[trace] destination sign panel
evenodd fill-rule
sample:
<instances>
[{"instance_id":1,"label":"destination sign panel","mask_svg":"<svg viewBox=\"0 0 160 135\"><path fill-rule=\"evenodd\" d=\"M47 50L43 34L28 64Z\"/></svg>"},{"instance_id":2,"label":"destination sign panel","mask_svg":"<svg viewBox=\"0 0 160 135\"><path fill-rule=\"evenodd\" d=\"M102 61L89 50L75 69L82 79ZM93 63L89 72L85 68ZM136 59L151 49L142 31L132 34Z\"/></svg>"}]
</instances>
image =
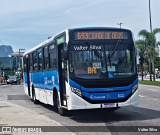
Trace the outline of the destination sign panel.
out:
<instances>
[{"instance_id":1,"label":"destination sign panel","mask_svg":"<svg viewBox=\"0 0 160 135\"><path fill-rule=\"evenodd\" d=\"M75 40L97 40L112 39L128 39L128 34L127 32L111 31L83 31L85 32L81 31L79 32L75 32Z\"/></svg>"}]
</instances>

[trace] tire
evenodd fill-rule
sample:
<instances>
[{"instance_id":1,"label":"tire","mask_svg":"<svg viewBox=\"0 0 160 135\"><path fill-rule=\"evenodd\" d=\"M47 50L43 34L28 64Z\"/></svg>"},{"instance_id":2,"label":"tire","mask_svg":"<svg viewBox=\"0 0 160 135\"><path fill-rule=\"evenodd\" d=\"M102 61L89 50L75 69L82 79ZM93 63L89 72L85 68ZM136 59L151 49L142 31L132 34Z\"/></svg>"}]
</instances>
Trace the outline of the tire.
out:
<instances>
[{"instance_id":1,"label":"tire","mask_svg":"<svg viewBox=\"0 0 160 135\"><path fill-rule=\"evenodd\" d=\"M57 92L57 112L62 116L67 116L68 115L68 111L60 106L60 101L59 103L60 99L59 101L59 96Z\"/></svg>"},{"instance_id":2,"label":"tire","mask_svg":"<svg viewBox=\"0 0 160 135\"><path fill-rule=\"evenodd\" d=\"M36 99L35 89L33 87L32 94L32 99L34 103L34 104L38 104L39 101Z\"/></svg>"}]
</instances>

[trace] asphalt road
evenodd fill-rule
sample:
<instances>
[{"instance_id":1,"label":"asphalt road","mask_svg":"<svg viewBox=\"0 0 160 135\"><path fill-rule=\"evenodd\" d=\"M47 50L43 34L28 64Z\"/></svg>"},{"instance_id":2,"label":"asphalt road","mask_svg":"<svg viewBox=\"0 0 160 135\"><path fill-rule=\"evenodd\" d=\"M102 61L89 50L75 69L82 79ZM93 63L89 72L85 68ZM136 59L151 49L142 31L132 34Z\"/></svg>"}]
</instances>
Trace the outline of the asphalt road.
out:
<instances>
[{"instance_id":1,"label":"asphalt road","mask_svg":"<svg viewBox=\"0 0 160 135\"><path fill-rule=\"evenodd\" d=\"M36 105L31 101L29 97L25 95L23 88L23 85L2 85L4 86L0 86L0 100L3 101L11 102L11 103L25 107L38 113L46 116L51 119L56 121L62 125L65 126L78 126L79 130L84 130L84 127L80 127L83 126L97 126L96 130L98 129L101 131L101 126L105 126L113 128L117 126L119 126L123 128L128 132L113 132L111 129L110 133L102 132L92 132L92 134L110 134L117 135L126 134L126 135L130 134L134 135L135 134L159 134L156 132L129 132L130 129L131 130L136 126L140 126L142 130L146 126L153 127L158 125L160 129L160 87L151 86L139 85L139 96L140 102L138 107L125 107L120 109L113 113L106 110L89 110L73 111L69 116L65 117L61 116L56 112L55 108L49 105L41 104ZM76 132L75 130L75 134L91 134L88 132ZM94 130L93 128L91 131Z\"/></svg>"}]
</instances>

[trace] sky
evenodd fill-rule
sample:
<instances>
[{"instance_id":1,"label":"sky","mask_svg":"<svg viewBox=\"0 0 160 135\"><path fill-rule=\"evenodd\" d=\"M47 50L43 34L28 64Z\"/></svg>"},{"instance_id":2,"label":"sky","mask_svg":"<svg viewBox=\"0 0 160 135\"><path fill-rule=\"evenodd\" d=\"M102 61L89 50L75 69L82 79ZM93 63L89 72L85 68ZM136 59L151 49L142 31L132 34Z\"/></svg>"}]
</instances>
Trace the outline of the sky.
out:
<instances>
[{"instance_id":1,"label":"sky","mask_svg":"<svg viewBox=\"0 0 160 135\"><path fill-rule=\"evenodd\" d=\"M70 28L85 27L120 27L117 23L123 23L122 28L130 29L133 32L135 40L139 39L138 32L143 29L150 30L149 15L149 4L148 0L133 0L135 1L127 0L0 0L0 44L11 45L15 52L20 49L24 49L26 51L32 48L45 40L49 37L61 32L66 29ZM160 4L160 0L151 0L152 24L152 28L160 28L160 10L159 6ZM160 35L158 35L158 39L160 39Z\"/></svg>"}]
</instances>

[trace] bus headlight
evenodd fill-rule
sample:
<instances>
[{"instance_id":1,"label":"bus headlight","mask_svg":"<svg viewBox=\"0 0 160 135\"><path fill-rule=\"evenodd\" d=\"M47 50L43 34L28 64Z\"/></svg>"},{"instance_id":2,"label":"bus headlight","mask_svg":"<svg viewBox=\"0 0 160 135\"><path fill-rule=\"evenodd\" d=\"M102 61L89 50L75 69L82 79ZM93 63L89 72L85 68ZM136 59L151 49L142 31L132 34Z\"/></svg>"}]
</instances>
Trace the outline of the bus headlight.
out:
<instances>
[{"instance_id":1,"label":"bus headlight","mask_svg":"<svg viewBox=\"0 0 160 135\"><path fill-rule=\"evenodd\" d=\"M138 88L138 84L137 84L133 86L132 89L132 95Z\"/></svg>"},{"instance_id":2,"label":"bus headlight","mask_svg":"<svg viewBox=\"0 0 160 135\"><path fill-rule=\"evenodd\" d=\"M73 87L71 87L71 91L81 97L82 97L82 95L81 90Z\"/></svg>"}]
</instances>

